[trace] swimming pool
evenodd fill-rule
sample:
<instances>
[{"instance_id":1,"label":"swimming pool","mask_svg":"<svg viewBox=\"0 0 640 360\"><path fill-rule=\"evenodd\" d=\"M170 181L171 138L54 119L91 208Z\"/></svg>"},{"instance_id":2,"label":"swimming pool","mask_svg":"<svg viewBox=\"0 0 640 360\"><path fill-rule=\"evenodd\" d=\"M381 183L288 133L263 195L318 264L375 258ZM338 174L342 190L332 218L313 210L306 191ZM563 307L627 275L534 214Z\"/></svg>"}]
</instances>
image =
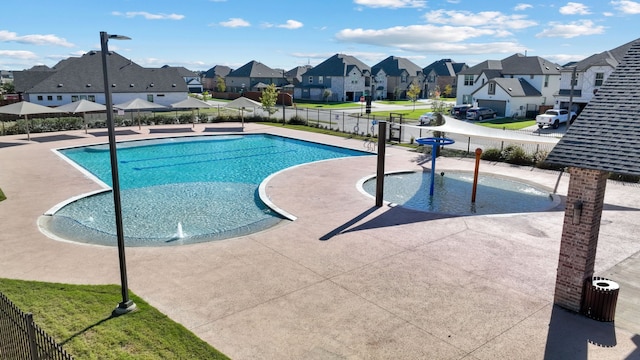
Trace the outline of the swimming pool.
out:
<instances>
[{"instance_id":1,"label":"swimming pool","mask_svg":"<svg viewBox=\"0 0 640 360\"><path fill-rule=\"evenodd\" d=\"M501 214L546 211L557 206L559 202L559 198L541 186L502 176L480 173L478 177L478 183L475 203L471 203L473 178L473 173L462 171L447 171L435 176L433 196L430 196L431 172L404 172L385 175L384 184L384 200L390 203L415 210L460 215ZM365 179L361 185L363 190L371 196L375 196L376 186L376 178Z\"/></svg>"},{"instance_id":2,"label":"swimming pool","mask_svg":"<svg viewBox=\"0 0 640 360\"><path fill-rule=\"evenodd\" d=\"M263 230L282 221L283 217L267 206L259 197L258 188L261 182L271 174L295 165L344 157L373 155L370 153L266 134L245 135L214 135L122 142L117 144L125 242L127 246L158 246L195 243L240 236ZM116 245L115 220L112 191L104 191L73 200L52 210L45 222L47 232L60 239L103 245ZM110 157L108 144L59 149L60 154L72 161L106 187L111 185Z\"/></svg>"}]
</instances>

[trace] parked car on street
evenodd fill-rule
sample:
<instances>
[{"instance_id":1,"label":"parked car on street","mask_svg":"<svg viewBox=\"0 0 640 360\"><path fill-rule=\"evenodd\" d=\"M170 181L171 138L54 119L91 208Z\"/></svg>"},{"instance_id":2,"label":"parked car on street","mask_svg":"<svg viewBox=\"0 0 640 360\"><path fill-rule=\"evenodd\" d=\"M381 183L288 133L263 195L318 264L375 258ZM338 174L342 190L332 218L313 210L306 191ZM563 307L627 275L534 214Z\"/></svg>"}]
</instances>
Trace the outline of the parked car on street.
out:
<instances>
[{"instance_id":1,"label":"parked car on street","mask_svg":"<svg viewBox=\"0 0 640 360\"><path fill-rule=\"evenodd\" d=\"M419 119L419 125L435 125L436 119L436 114L432 112L428 112L421 115Z\"/></svg>"},{"instance_id":2,"label":"parked car on street","mask_svg":"<svg viewBox=\"0 0 640 360\"><path fill-rule=\"evenodd\" d=\"M492 109L487 107L479 107L475 108L469 108L466 113L466 119L469 120L474 120L481 121L484 119L492 118L496 118L497 117L497 113Z\"/></svg>"},{"instance_id":3,"label":"parked car on street","mask_svg":"<svg viewBox=\"0 0 640 360\"><path fill-rule=\"evenodd\" d=\"M468 109L472 107L472 105L470 104L463 104L461 105L457 105L452 108L450 113L454 118L459 119L463 119L466 117L466 113Z\"/></svg>"},{"instance_id":4,"label":"parked car on street","mask_svg":"<svg viewBox=\"0 0 640 360\"><path fill-rule=\"evenodd\" d=\"M569 120L573 122L577 116L576 112L572 112L570 117L568 110L564 109L549 109L543 114L536 116L536 122L540 130L545 126L549 126L553 128L553 129L557 129L561 123L565 123Z\"/></svg>"}]
</instances>

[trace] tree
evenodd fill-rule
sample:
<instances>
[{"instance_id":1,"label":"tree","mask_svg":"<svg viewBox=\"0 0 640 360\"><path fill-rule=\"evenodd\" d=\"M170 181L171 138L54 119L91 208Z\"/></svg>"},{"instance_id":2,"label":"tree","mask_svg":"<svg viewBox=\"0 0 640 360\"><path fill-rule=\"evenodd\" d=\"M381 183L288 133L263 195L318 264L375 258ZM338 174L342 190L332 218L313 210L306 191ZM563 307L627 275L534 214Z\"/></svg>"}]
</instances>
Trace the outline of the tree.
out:
<instances>
[{"instance_id":1,"label":"tree","mask_svg":"<svg viewBox=\"0 0 640 360\"><path fill-rule=\"evenodd\" d=\"M452 97L453 95L453 88L451 84L447 84L445 87L444 93L446 97Z\"/></svg>"},{"instance_id":2,"label":"tree","mask_svg":"<svg viewBox=\"0 0 640 360\"><path fill-rule=\"evenodd\" d=\"M323 100L324 98L325 102L328 102L328 99L332 96L332 92L331 89L325 89L323 93Z\"/></svg>"},{"instance_id":3,"label":"tree","mask_svg":"<svg viewBox=\"0 0 640 360\"><path fill-rule=\"evenodd\" d=\"M3 83L0 87L0 93L10 94L15 92L15 88L13 83L9 82L7 83Z\"/></svg>"},{"instance_id":4,"label":"tree","mask_svg":"<svg viewBox=\"0 0 640 360\"><path fill-rule=\"evenodd\" d=\"M216 87L217 91L220 92L225 92L226 90L226 85L223 77L218 77L216 81L217 82Z\"/></svg>"},{"instance_id":5,"label":"tree","mask_svg":"<svg viewBox=\"0 0 640 360\"><path fill-rule=\"evenodd\" d=\"M278 93L274 83L268 85L262 93L260 100L262 105L262 109L268 112L269 116L275 113L277 110L275 106L277 101Z\"/></svg>"},{"instance_id":6,"label":"tree","mask_svg":"<svg viewBox=\"0 0 640 360\"><path fill-rule=\"evenodd\" d=\"M412 82L407 91L407 96L409 100L413 102L413 110L415 111L416 102L417 102L421 90L420 88L415 81L413 82Z\"/></svg>"}]
</instances>

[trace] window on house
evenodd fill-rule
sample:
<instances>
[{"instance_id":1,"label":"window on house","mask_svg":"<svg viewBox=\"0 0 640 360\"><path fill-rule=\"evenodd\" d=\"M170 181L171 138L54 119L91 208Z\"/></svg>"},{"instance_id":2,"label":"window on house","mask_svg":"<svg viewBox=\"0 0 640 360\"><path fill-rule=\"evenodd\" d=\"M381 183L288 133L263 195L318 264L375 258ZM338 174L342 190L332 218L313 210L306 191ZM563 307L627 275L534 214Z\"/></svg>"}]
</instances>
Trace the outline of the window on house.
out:
<instances>
[{"instance_id":1,"label":"window on house","mask_svg":"<svg viewBox=\"0 0 640 360\"><path fill-rule=\"evenodd\" d=\"M595 86L601 86L603 84L604 80L604 73L596 73L595 80Z\"/></svg>"},{"instance_id":2,"label":"window on house","mask_svg":"<svg viewBox=\"0 0 640 360\"><path fill-rule=\"evenodd\" d=\"M308 83L311 84L313 83L313 76L309 76L308 79Z\"/></svg>"},{"instance_id":3,"label":"window on house","mask_svg":"<svg viewBox=\"0 0 640 360\"><path fill-rule=\"evenodd\" d=\"M407 82L407 78L406 74L402 74L401 77L401 82Z\"/></svg>"},{"instance_id":4,"label":"window on house","mask_svg":"<svg viewBox=\"0 0 640 360\"><path fill-rule=\"evenodd\" d=\"M469 86L473 85L474 79L473 80L473 75L464 75L464 84L465 86Z\"/></svg>"},{"instance_id":5,"label":"window on house","mask_svg":"<svg viewBox=\"0 0 640 360\"><path fill-rule=\"evenodd\" d=\"M63 99L61 95L57 95L56 98L57 101L62 101L62 99Z\"/></svg>"},{"instance_id":6,"label":"window on house","mask_svg":"<svg viewBox=\"0 0 640 360\"><path fill-rule=\"evenodd\" d=\"M80 98L76 95L72 95L71 97L71 101L74 102L78 101L79 99Z\"/></svg>"},{"instance_id":7,"label":"window on house","mask_svg":"<svg viewBox=\"0 0 640 360\"><path fill-rule=\"evenodd\" d=\"M530 76L530 79L534 79L534 75L532 73Z\"/></svg>"},{"instance_id":8,"label":"window on house","mask_svg":"<svg viewBox=\"0 0 640 360\"><path fill-rule=\"evenodd\" d=\"M147 101L152 102L154 101L154 98L153 94L148 94L147 97Z\"/></svg>"},{"instance_id":9,"label":"window on house","mask_svg":"<svg viewBox=\"0 0 640 360\"><path fill-rule=\"evenodd\" d=\"M53 97L54 96L51 95L47 96L47 100L50 101L54 100L53 99Z\"/></svg>"},{"instance_id":10,"label":"window on house","mask_svg":"<svg viewBox=\"0 0 640 360\"><path fill-rule=\"evenodd\" d=\"M323 84L323 76L319 76L318 79L318 84Z\"/></svg>"},{"instance_id":11,"label":"window on house","mask_svg":"<svg viewBox=\"0 0 640 360\"><path fill-rule=\"evenodd\" d=\"M38 101L42 101L43 100L43 96L42 95L38 95L37 98Z\"/></svg>"},{"instance_id":12,"label":"window on house","mask_svg":"<svg viewBox=\"0 0 640 360\"><path fill-rule=\"evenodd\" d=\"M544 87L548 87L549 85L549 81L550 77L549 75L545 75L544 83Z\"/></svg>"},{"instance_id":13,"label":"window on house","mask_svg":"<svg viewBox=\"0 0 640 360\"><path fill-rule=\"evenodd\" d=\"M95 95L89 95L88 98L88 100L93 102L97 101L95 99Z\"/></svg>"},{"instance_id":14,"label":"window on house","mask_svg":"<svg viewBox=\"0 0 640 360\"><path fill-rule=\"evenodd\" d=\"M493 95L495 95L495 82L490 82L488 85L488 94Z\"/></svg>"}]
</instances>

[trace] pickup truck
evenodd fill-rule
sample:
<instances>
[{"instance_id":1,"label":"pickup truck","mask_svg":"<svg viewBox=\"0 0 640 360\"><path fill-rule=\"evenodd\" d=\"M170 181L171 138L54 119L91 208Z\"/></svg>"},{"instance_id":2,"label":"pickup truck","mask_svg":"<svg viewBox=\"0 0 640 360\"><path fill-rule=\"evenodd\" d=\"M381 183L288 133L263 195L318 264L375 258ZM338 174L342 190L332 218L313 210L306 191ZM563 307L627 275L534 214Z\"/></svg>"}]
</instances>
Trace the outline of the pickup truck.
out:
<instances>
[{"instance_id":1,"label":"pickup truck","mask_svg":"<svg viewBox=\"0 0 640 360\"><path fill-rule=\"evenodd\" d=\"M550 126L555 129L557 129L561 123L565 123L569 120L573 122L577 116L575 112L571 112L571 117L569 118L569 114L568 110L564 109L549 109L543 114L536 116L536 122L540 130L545 126Z\"/></svg>"}]
</instances>

